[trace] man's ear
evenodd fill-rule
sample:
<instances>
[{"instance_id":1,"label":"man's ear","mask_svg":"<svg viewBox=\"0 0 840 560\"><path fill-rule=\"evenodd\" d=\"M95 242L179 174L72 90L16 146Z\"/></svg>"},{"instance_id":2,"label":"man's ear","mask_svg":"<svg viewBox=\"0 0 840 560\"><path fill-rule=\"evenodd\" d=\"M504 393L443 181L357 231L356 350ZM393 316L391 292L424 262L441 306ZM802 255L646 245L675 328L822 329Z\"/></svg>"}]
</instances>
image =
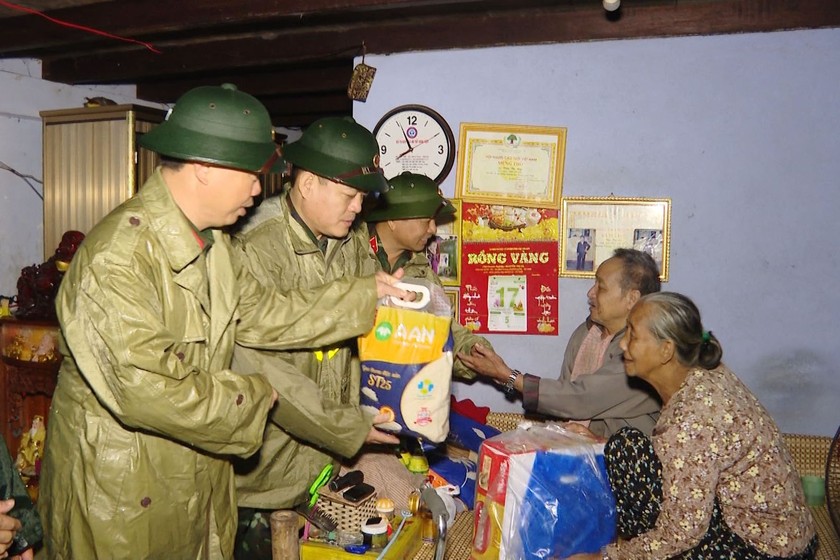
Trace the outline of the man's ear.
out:
<instances>
[{"instance_id":1,"label":"man's ear","mask_svg":"<svg viewBox=\"0 0 840 560\"><path fill-rule=\"evenodd\" d=\"M316 175L306 170L300 170L297 185L301 196L305 198L312 196L313 190L318 180Z\"/></svg>"},{"instance_id":2,"label":"man's ear","mask_svg":"<svg viewBox=\"0 0 840 560\"><path fill-rule=\"evenodd\" d=\"M641 297L641 292L637 289L632 289L627 292L628 311L634 307Z\"/></svg>"},{"instance_id":3,"label":"man's ear","mask_svg":"<svg viewBox=\"0 0 840 560\"><path fill-rule=\"evenodd\" d=\"M204 185L209 184L209 176L212 170L212 166L198 162L190 162L187 164L192 166L194 175L199 182Z\"/></svg>"}]
</instances>

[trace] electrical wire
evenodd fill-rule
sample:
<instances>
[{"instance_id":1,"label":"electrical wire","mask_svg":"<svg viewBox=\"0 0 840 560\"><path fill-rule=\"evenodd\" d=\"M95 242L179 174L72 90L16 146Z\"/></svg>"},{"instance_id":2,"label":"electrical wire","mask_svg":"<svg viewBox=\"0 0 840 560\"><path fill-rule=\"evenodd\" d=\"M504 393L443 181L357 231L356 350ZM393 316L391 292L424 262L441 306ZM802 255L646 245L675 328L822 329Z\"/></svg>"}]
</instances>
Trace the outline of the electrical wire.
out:
<instances>
[{"instance_id":1,"label":"electrical wire","mask_svg":"<svg viewBox=\"0 0 840 560\"><path fill-rule=\"evenodd\" d=\"M53 23L70 28L76 29L105 37L122 41L141 45L150 51L157 54L163 54L150 43L141 41L116 35L93 28L61 20L50 16L40 11L30 8L12 3L5 0L0 0L0 5L4 6L10 9L21 11L42 17Z\"/></svg>"},{"instance_id":2,"label":"electrical wire","mask_svg":"<svg viewBox=\"0 0 840 560\"><path fill-rule=\"evenodd\" d=\"M43 196L33 185L30 181L31 180L43 185L43 181L31 175L23 174L19 172L5 163L0 160L0 169L8 171L24 180L32 191L43 201Z\"/></svg>"}]
</instances>

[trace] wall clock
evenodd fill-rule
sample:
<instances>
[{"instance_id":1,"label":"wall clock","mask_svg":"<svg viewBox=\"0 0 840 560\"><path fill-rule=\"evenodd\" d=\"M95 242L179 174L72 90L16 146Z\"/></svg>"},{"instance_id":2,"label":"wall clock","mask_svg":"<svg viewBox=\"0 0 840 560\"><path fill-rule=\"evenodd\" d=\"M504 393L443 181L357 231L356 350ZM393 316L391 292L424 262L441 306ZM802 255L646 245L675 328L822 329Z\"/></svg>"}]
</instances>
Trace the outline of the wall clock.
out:
<instances>
[{"instance_id":1,"label":"wall clock","mask_svg":"<svg viewBox=\"0 0 840 560\"><path fill-rule=\"evenodd\" d=\"M380 163L385 175L389 179L405 171L426 175L439 184L447 177L451 170L455 159L455 143L452 131L445 119L437 112L423 105L402 105L391 110L382 117L374 128L374 134L380 147Z\"/></svg>"}]
</instances>

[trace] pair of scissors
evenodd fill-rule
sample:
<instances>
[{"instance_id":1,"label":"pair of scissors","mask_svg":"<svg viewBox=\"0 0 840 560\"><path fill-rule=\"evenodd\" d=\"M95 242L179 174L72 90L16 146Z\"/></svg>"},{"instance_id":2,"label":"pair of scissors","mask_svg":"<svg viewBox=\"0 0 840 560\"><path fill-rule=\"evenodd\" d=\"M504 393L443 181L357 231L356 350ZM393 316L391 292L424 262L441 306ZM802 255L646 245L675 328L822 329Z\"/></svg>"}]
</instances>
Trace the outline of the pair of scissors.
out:
<instances>
[{"instance_id":1,"label":"pair of scissors","mask_svg":"<svg viewBox=\"0 0 840 560\"><path fill-rule=\"evenodd\" d=\"M309 488L310 499L308 504L310 508L314 506L318 499L319 495L319 490L328 483L332 476L333 470L333 464L329 463L323 468L318 476Z\"/></svg>"}]
</instances>

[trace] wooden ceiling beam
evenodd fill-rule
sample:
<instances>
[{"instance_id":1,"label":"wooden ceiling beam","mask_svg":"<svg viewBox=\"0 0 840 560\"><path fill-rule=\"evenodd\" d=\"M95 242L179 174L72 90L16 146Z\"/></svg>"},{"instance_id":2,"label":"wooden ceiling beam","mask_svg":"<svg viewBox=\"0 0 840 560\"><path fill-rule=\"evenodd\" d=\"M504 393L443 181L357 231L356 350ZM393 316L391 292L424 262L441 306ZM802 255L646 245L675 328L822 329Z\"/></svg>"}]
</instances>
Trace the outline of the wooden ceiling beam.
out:
<instances>
[{"instance_id":1,"label":"wooden ceiling beam","mask_svg":"<svg viewBox=\"0 0 840 560\"><path fill-rule=\"evenodd\" d=\"M786 29L840 26L840 0L726 0L714 2L686 2L666 5L622 6L620 18L613 22L595 2L573 12L563 9L522 10L454 16L434 16L366 25L333 26L299 31L167 46L162 56L138 49L120 53L43 59L43 78L65 83L140 83L153 74L158 78L194 72L209 73L273 64L287 64L346 55L366 43L368 53L384 54L411 51L592 40L772 31Z\"/></svg>"},{"instance_id":2,"label":"wooden ceiling beam","mask_svg":"<svg viewBox=\"0 0 840 560\"><path fill-rule=\"evenodd\" d=\"M203 85L216 85L227 82L236 84L240 89L258 97L266 95L289 95L332 92L346 90L352 73L352 59L341 60L337 65L298 68L259 68L247 73L216 73L198 78L176 78L168 80L144 82L137 83L137 96L142 99L164 103L172 103L187 90Z\"/></svg>"},{"instance_id":3,"label":"wooden ceiling beam","mask_svg":"<svg viewBox=\"0 0 840 560\"><path fill-rule=\"evenodd\" d=\"M231 2L227 0L193 0L183 7L183 17L173 17L173 6L156 0L134 0L130 2L119 1L103 2L76 7L51 10L45 13L55 19L104 31L114 35L146 41L155 36L177 33L187 35L212 29L222 30L226 27L242 27L274 21L283 26L300 27L313 18L355 14L361 19L376 12L414 10L430 8L462 9L471 5L488 4L479 0L283 0L250 0L246 2ZM37 15L24 15L2 20L15 25L7 25L0 37L0 51L7 56L17 52L17 56L40 56L39 51L69 47L83 51L85 44L96 44L98 49L112 41L115 47L122 44L96 34L58 24ZM512 7L532 5L534 0L507 0ZM489 4L505 4L497 1Z\"/></svg>"},{"instance_id":4,"label":"wooden ceiling beam","mask_svg":"<svg viewBox=\"0 0 840 560\"><path fill-rule=\"evenodd\" d=\"M271 114L299 114L307 112L313 112L327 114L339 114L348 115L352 114L352 100L348 98L345 91L322 95L313 95L278 97L263 96L261 100Z\"/></svg>"},{"instance_id":5,"label":"wooden ceiling beam","mask_svg":"<svg viewBox=\"0 0 840 560\"><path fill-rule=\"evenodd\" d=\"M348 111L340 111L324 113L305 111L298 113L285 112L281 110L270 111L273 124L278 127L282 127L294 129L297 128L305 128L310 125L318 119L330 116L335 116L339 117L346 116L351 116L352 113Z\"/></svg>"}]
</instances>

